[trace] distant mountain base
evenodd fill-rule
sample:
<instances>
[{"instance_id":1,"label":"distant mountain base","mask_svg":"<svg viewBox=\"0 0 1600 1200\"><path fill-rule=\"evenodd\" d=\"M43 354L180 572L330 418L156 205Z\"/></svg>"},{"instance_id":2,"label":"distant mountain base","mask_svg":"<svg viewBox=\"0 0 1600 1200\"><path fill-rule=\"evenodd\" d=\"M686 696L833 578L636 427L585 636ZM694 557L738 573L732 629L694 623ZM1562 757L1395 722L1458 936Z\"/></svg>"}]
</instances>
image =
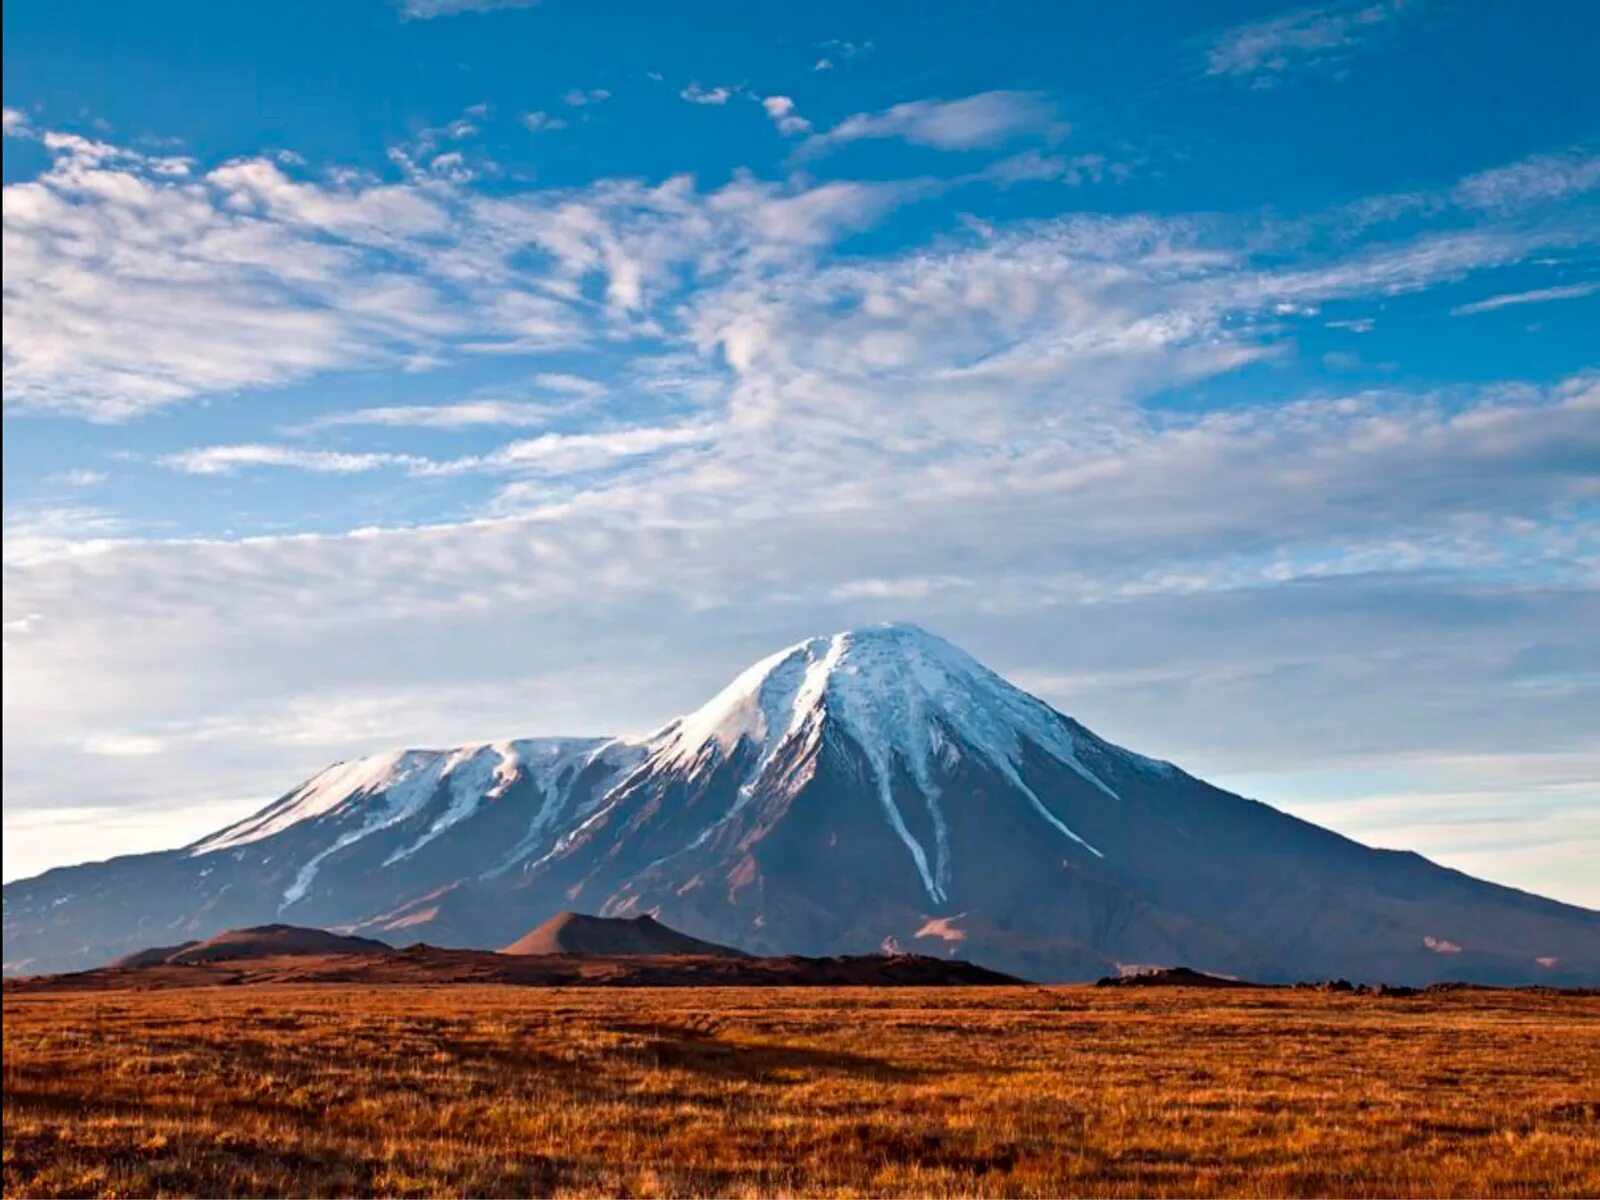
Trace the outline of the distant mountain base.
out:
<instances>
[{"instance_id":1,"label":"distant mountain base","mask_svg":"<svg viewBox=\"0 0 1600 1200\"><path fill-rule=\"evenodd\" d=\"M737 958L699 955L509 955L488 951L456 950L420 945L401 951L373 954L282 955L208 962L166 962L145 966L119 966L59 975L5 978L5 994L129 990L141 991L228 985L322 985L495 984L528 986L721 987L926 987L1018 985L1025 981L969 963L915 955L878 956Z\"/></svg>"},{"instance_id":2,"label":"distant mountain base","mask_svg":"<svg viewBox=\"0 0 1600 1200\"><path fill-rule=\"evenodd\" d=\"M384 985L429 984L500 984L530 986L815 986L836 987L1016 985L1025 981L963 961L908 954L819 957L789 956L757 957L692 939L649 918L610 919L563 912L501 951L450 949L421 944L398 950L375 940L342 936L324 930L275 925L230 931L205 942L143 950L91 971L8 978L3 982L6 993L154 990L230 985L339 984Z\"/></svg>"},{"instance_id":3,"label":"distant mountain base","mask_svg":"<svg viewBox=\"0 0 1600 1200\"><path fill-rule=\"evenodd\" d=\"M1398 998L1478 991L1515 991L1532 994L1575 996L1600 996L1600 987L1552 987L1541 985L1511 986L1494 986L1463 982L1442 982L1420 987L1382 983L1354 983L1343 979L1287 984L1265 983L1206 974L1185 966L1168 968L1145 968L1099 979L1095 986L1103 988L1123 988L1282 989L1389 998Z\"/></svg>"},{"instance_id":4,"label":"distant mountain base","mask_svg":"<svg viewBox=\"0 0 1600 1200\"><path fill-rule=\"evenodd\" d=\"M575 987L949 987L1026 985L1028 981L959 959L900 953L823 957L788 955L760 957L692 938L649 917L608 918L563 911L498 951L414 945L399 950L379 941L318 929L275 924L228 931L206 941L148 948L89 971L5 978L6 994L171 990L222 986L315 985L495 985ZM1097 987L1132 989L1282 989L1289 986L1218 976L1180 966L1132 968L1098 981ZM1480 985L1452 982L1422 988L1385 984L1354 984L1342 979L1294 984L1292 989L1391 998L1480 989ZM1551 994L1597 995L1600 989L1535 987L1517 990Z\"/></svg>"}]
</instances>

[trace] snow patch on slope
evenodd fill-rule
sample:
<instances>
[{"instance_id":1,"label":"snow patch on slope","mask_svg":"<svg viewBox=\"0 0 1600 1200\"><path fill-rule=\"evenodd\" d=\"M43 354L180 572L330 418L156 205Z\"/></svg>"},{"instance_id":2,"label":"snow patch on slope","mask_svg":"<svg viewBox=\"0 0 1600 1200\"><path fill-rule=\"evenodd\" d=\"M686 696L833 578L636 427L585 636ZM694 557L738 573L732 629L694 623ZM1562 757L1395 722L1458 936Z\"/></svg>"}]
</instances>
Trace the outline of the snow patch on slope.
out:
<instances>
[{"instance_id":1,"label":"snow patch on slope","mask_svg":"<svg viewBox=\"0 0 1600 1200\"><path fill-rule=\"evenodd\" d=\"M261 812L190 847L191 857L238 849L275 837L311 820L360 818L357 827L345 829L303 863L283 896L283 908L304 898L323 863L334 854L375 833L412 818L445 788L449 803L416 840L388 855L382 866L401 863L505 793L521 779L529 779L542 798L524 843L512 851L524 854L564 808L565 794L560 789L595 759L610 756L618 773L644 756L644 747L605 738L534 738L467 745L456 749L391 751L331 766Z\"/></svg>"},{"instance_id":2,"label":"snow patch on slope","mask_svg":"<svg viewBox=\"0 0 1600 1200\"><path fill-rule=\"evenodd\" d=\"M369 789L360 794L382 797L383 803L364 810L362 826L342 834L329 845L306 861L284 893L280 911L302 899L308 890L323 861L338 851L378 830L409 818L437 791L440 781L442 753L426 751L406 751L396 755L378 756L395 760L392 770L384 777L381 790Z\"/></svg>"},{"instance_id":3,"label":"snow patch on slope","mask_svg":"<svg viewBox=\"0 0 1600 1200\"><path fill-rule=\"evenodd\" d=\"M572 741L559 748L548 739L540 739L539 753L529 753L523 760L523 767L541 794L542 801L522 839L480 878L487 879L501 875L528 857L549 832L559 818L567 814L572 786L582 774L596 764L602 765L605 773L594 788L595 800L571 815L586 816L594 811L618 782L644 759L647 750L643 743L621 739L587 739L581 745Z\"/></svg>"},{"instance_id":4,"label":"snow patch on slope","mask_svg":"<svg viewBox=\"0 0 1600 1200\"><path fill-rule=\"evenodd\" d=\"M391 853L382 864L386 867L411 856L449 829L468 817L486 801L498 798L517 778L518 756L510 743L492 743L488 745L463 747L451 753L439 769L438 778L449 785L450 801L447 807L416 841Z\"/></svg>"},{"instance_id":5,"label":"snow patch on slope","mask_svg":"<svg viewBox=\"0 0 1600 1200\"><path fill-rule=\"evenodd\" d=\"M391 751L357 760L336 764L324 770L266 809L194 845L190 850L191 857L239 847L276 835L302 822L331 814L358 798L382 792L413 768L418 757L433 757L430 751Z\"/></svg>"},{"instance_id":6,"label":"snow patch on slope","mask_svg":"<svg viewBox=\"0 0 1600 1200\"><path fill-rule=\"evenodd\" d=\"M544 799L533 821L529 836L535 836L558 810L565 795L557 795L557 785L566 771L586 765L598 749L615 744L603 738L534 738L467 746L452 753L441 771L441 779L449 783L451 798L449 806L417 841L393 853L384 863L385 867L409 857L443 833L478 811L487 802L497 800L521 779L528 779Z\"/></svg>"},{"instance_id":7,"label":"snow patch on slope","mask_svg":"<svg viewBox=\"0 0 1600 1200\"><path fill-rule=\"evenodd\" d=\"M599 748L622 744L603 738L535 738L474 744L453 749L389 751L327 768L264 810L190 847L189 855L196 856L242 847L278 835L304 822L353 811L375 797L390 796L385 819L370 827L364 822L359 837L411 814L395 810L391 793L401 785L419 804L442 785L449 784L450 804L419 841L392 856L385 865L411 855L428 842L476 812L484 802L500 798L520 777L530 777L541 792L548 792L552 780L565 769L591 755Z\"/></svg>"}]
</instances>

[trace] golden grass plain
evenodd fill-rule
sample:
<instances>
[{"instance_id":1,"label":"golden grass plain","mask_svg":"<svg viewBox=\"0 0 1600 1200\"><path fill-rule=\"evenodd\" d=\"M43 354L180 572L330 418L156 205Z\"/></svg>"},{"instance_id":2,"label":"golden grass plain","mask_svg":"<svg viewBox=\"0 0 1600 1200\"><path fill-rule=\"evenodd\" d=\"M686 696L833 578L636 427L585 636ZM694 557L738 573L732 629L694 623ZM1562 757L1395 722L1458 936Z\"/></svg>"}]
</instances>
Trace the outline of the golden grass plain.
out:
<instances>
[{"instance_id":1,"label":"golden grass plain","mask_svg":"<svg viewBox=\"0 0 1600 1200\"><path fill-rule=\"evenodd\" d=\"M1600 1196L1600 998L1472 991L1394 1000L1299 991L1053 988L849 989L552 989L491 986L383 987L325 985L6 996L4 1012L4 1182L6 1196L282 1195L931 1196Z\"/></svg>"}]
</instances>

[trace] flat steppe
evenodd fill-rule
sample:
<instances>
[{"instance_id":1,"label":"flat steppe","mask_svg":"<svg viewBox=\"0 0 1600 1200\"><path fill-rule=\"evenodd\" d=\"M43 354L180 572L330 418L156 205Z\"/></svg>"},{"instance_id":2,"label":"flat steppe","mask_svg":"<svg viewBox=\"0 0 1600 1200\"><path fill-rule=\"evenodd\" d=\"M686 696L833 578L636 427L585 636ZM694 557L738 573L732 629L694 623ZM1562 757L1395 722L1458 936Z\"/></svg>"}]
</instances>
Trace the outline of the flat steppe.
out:
<instances>
[{"instance_id":1,"label":"flat steppe","mask_svg":"<svg viewBox=\"0 0 1600 1200\"><path fill-rule=\"evenodd\" d=\"M1129 1195L1600 1195L1600 998L1469 990L1396 998L1275 990L1037 988L568 988L322 984L5 995L4 1006L4 1179L5 1195Z\"/></svg>"}]
</instances>

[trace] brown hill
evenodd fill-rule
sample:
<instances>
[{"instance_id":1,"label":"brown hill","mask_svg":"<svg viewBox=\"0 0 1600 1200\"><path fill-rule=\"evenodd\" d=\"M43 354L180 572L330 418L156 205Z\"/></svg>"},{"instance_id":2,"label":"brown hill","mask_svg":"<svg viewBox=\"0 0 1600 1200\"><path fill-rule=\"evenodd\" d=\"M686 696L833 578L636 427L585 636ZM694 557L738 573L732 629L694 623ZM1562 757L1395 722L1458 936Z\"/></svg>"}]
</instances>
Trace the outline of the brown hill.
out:
<instances>
[{"instance_id":1,"label":"brown hill","mask_svg":"<svg viewBox=\"0 0 1600 1200\"><path fill-rule=\"evenodd\" d=\"M158 961L171 964L199 964L229 960L284 956L370 954L386 954L394 952L392 947L374 939L340 935L321 929L279 924L271 924L227 931L212 938L178 947ZM123 966L151 965L147 956L157 951L147 951L129 958L136 961L119 960Z\"/></svg>"},{"instance_id":2,"label":"brown hill","mask_svg":"<svg viewBox=\"0 0 1600 1200\"><path fill-rule=\"evenodd\" d=\"M1101 978L1096 982L1099 987L1171 987L1244 988L1270 986L1232 978L1204 973L1185 966L1154 968L1131 971L1125 974Z\"/></svg>"},{"instance_id":3,"label":"brown hill","mask_svg":"<svg viewBox=\"0 0 1600 1200\"><path fill-rule=\"evenodd\" d=\"M500 950L501 955L571 955L594 956L645 955L688 955L733 958L750 957L737 949L697 939L662 924L649 914L633 918L605 918L568 911L558 914Z\"/></svg>"}]
</instances>

